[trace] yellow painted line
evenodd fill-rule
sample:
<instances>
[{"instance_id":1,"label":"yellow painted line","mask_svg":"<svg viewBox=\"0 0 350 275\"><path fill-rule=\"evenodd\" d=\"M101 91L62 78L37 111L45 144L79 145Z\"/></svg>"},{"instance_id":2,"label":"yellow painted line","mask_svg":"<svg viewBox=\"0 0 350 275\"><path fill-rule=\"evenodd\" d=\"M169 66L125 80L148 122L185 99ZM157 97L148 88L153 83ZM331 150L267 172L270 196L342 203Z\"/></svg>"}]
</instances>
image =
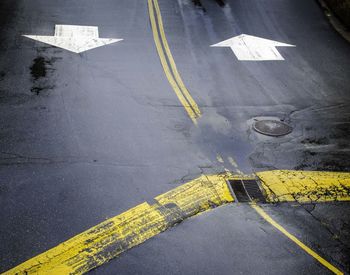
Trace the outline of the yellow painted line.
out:
<instances>
[{"instance_id":1,"label":"yellow painted line","mask_svg":"<svg viewBox=\"0 0 350 275\"><path fill-rule=\"evenodd\" d=\"M238 168L238 166L236 162L232 157L228 157L228 160L230 163L234 168Z\"/></svg>"},{"instance_id":2,"label":"yellow painted line","mask_svg":"<svg viewBox=\"0 0 350 275\"><path fill-rule=\"evenodd\" d=\"M204 176L204 175L155 198L155 203L151 205L145 202L119 215L105 221L37 256L23 263L4 273L5 274L82 274L101 265L131 248L146 241L147 240L189 217L210 209L234 201L226 182L228 175L214 175Z\"/></svg>"},{"instance_id":3,"label":"yellow painted line","mask_svg":"<svg viewBox=\"0 0 350 275\"><path fill-rule=\"evenodd\" d=\"M254 179L255 175L237 175L230 173L225 173L218 175L204 175L155 198L153 205L145 202L119 215L105 221L39 255L34 257L6 272L3 274L82 274L101 265L131 248L144 242L187 218L234 200L227 184L228 179ZM336 191L348 188L350 183L350 173L312 172L282 171L257 172L268 197L269 202L295 200L296 196L294 192L299 192L298 200L306 201L305 196L301 191L313 192L323 190L324 201L336 199L345 201L345 191L341 191L339 195ZM338 274L342 274L341 272L285 230L268 216L263 210L255 205L251 206L270 223L328 268ZM327 197L330 189L332 190L336 187L331 199Z\"/></svg>"},{"instance_id":4,"label":"yellow painted line","mask_svg":"<svg viewBox=\"0 0 350 275\"><path fill-rule=\"evenodd\" d=\"M190 94L183 82L178 71L174 60L172 55L166 38L164 29L160 9L157 0L148 0L148 7L152 30L155 43L158 54L160 58L161 63L166 76L170 84L181 103L184 107L189 116L195 124L197 124L197 120L201 115L201 113L198 106ZM171 68L170 70L167 60L168 59ZM154 9L156 11L157 21L155 16ZM165 51L163 51L163 46Z\"/></svg>"},{"instance_id":5,"label":"yellow painted line","mask_svg":"<svg viewBox=\"0 0 350 275\"><path fill-rule=\"evenodd\" d=\"M222 156L218 154L216 157L217 161L221 163L224 163L224 161L222 157L220 157Z\"/></svg>"},{"instance_id":6,"label":"yellow painted line","mask_svg":"<svg viewBox=\"0 0 350 275\"><path fill-rule=\"evenodd\" d=\"M190 94L183 82L178 70L170 50L166 37L164 29L163 22L158 2L158 0L153 0L157 16L160 33L164 48L167 55L173 72L176 80L180 87L186 98L189 102L198 116L202 115L201 114L201 113L198 106Z\"/></svg>"},{"instance_id":7,"label":"yellow painted line","mask_svg":"<svg viewBox=\"0 0 350 275\"><path fill-rule=\"evenodd\" d=\"M323 258L310 248L300 241L300 240L290 233L274 220L259 206L253 203L251 203L251 207L256 210L257 213L269 223L283 234L297 245L307 253L335 274L344 274L343 272Z\"/></svg>"},{"instance_id":8,"label":"yellow painted line","mask_svg":"<svg viewBox=\"0 0 350 275\"><path fill-rule=\"evenodd\" d=\"M282 202L295 201L303 203L312 202L346 201L350 201L350 173L334 172L303 171L281 170L276 170L274 171L260 172L256 173L260 180L267 196L266 198L268 202Z\"/></svg>"},{"instance_id":9,"label":"yellow painted line","mask_svg":"<svg viewBox=\"0 0 350 275\"><path fill-rule=\"evenodd\" d=\"M236 172L241 175L243 175L243 172L239 169L237 164L233 157L230 157L229 155L228 159L229 163L234 167Z\"/></svg>"}]
</instances>

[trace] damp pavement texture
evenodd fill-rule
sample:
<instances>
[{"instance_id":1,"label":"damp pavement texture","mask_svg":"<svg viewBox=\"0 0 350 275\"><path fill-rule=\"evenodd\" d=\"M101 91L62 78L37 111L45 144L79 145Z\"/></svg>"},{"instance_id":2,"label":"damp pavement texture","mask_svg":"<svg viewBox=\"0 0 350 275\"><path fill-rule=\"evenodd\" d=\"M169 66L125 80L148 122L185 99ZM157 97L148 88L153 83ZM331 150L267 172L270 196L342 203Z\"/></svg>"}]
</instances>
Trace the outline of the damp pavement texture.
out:
<instances>
[{"instance_id":1,"label":"damp pavement texture","mask_svg":"<svg viewBox=\"0 0 350 275\"><path fill-rule=\"evenodd\" d=\"M200 108L202 115L195 126L171 88L162 68L155 45L146 1L124 0L45 1L3 0L0 5L0 271L5 271L103 221L203 174L218 173L226 169L247 174L274 169L333 171L350 171L350 46L329 24L317 2L309 0L233 0L159 1L165 31L172 54L183 81ZM187 220L91 272L98 274L197 274L282 274L329 274L328 270L275 230L246 204L230 204ZM289 203L263 206L266 212L302 241L346 273L350 272L349 205L345 202L315 204ZM22 34L53 35L55 24L99 26L100 37L125 39L120 42L78 54L73 53L25 38ZM238 61L229 48L211 48L210 45L243 33L296 45L295 48L277 48L286 61L248 62ZM263 136L252 130L252 125L261 119L280 120L294 128L290 134L280 137Z\"/></svg>"}]
</instances>

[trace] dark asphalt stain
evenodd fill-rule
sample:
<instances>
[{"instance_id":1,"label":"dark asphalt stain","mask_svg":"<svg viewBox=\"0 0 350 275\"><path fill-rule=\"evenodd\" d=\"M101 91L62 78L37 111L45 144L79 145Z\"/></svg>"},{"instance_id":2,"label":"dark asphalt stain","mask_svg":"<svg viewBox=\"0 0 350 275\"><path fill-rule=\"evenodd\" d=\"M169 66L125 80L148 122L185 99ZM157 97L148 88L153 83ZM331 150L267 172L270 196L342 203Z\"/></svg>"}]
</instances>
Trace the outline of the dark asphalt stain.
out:
<instances>
[{"instance_id":1,"label":"dark asphalt stain","mask_svg":"<svg viewBox=\"0 0 350 275\"><path fill-rule=\"evenodd\" d=\"M215 0L216 2L220 7L224 7L225 6L225 2L222 0Z\"/></svg>"},{"instance_id":2,"label":"dark asphalt stain","mask_svg":"<svg viewBox=\"0 0 350 275\"><path fill-rule=\"evenodd\" d=\"M30 69L33 81L33 87L31 88L31 92L37 95L44 91L49 90L54 88L54 85L48 84L47 77L50 71L56 70L52 68L53 63L60 58L55 58L55 57L48 59L42 56L37 56L33 61L33 63Z\"/></svg>"},{"instance_id":3,"label":"dark asphalt stain","mask_svg":"<svg viewBox=\"0 0 350 275\"><path fill-rule=\"evenodd\" d=\"M309 144L320 145L324 145L329 144L329 142L327 138L325 137L321 137L323 138L307 138L301 141L302 144Z\"/></svg>"},{"instance_id":4,"label":"dark asphalt stain","mask_svg":"<svg viewBox=\"0 0 350 275\"><path fill-rule=\"evenodd\" d=\"M0 185L0 196L6 195L4 194L8 192L8 187L5 185Z\"/></svg>"},{"instance_id":5,"label":"dark asphalt stain","mask_svg":"<svg viewBox=\"0 0 350 275\"><path fill-rule=\"evenodd\" d=\"M0 81L3 81L6 74L5 72L1 71L0 74ZM0 98L4 97L3 96L3 92L4 94L3 88L2 90L0 85Z\"/></svg>"},{"instance_id":6,"label":"dark asphalt stain","mask_svg":"<svg viewBox=\"0 0 350 275\"><path fill-rule=\"evenodd\" d=\"M38 85L40 86L34 86L31 88L31 92L37 95L38 95L44 91L46 91L54 89L55 86L53 85L48 85L42 86Z\"/></svg>"},{"instance_id":7,"label":"dark asphalt stain","mask_svg":"<svg viewBox=\"0 0 350 275\"><path fill-rule=\"evenodd\" d=\"M43 77L46 77L47 71L47 67L46 69L47 62L44 57L40 57L42 56L38 57L33 60L33 64L30 68L33 79L36 80Z\"/></svg>"},{"instance_id":8,"label":"dark asphalt stain","mask_svg":"<svg viewBox=\"0 0 350 275\"><path fill-rule=\"evenodd\" d=\"M35 95L39 95L42 90L43 92L44 88L40 87L32 87L31 90L31 92L37 94Z\"/></svg>"},{"instance_id":9,"label":"dark asphalt stain","mask_svg":"<svg viewBox=\"0 0 350 275\"><path fill-rule=\"evenodd\" d=\"M317 171L350 172L349 163L346 152L317 152L309 150L306 150L301 153L301 156L299 160L299 164L292 169L297 170L312 170Z\"/></svg>"},{"instance_id":10,"label":"dark asphalt stain","mask_svg":"<svg viewBox=\"0 0 350 275\"><path fill-rule=\"evenodd\" d=\"M200 0L192 0L193 4L198 8L199 8L204 12L206 12L206 10L203 6Z\"/></svg>"}]
</instances>

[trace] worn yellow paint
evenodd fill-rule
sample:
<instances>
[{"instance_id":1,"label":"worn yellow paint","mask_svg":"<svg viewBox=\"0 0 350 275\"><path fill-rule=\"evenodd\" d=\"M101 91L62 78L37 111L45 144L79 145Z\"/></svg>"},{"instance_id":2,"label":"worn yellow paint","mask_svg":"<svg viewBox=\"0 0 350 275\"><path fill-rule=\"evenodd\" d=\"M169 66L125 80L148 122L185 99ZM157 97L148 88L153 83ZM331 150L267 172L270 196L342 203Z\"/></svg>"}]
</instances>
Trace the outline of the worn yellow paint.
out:
<instances>
[{"instance_id":1,"label":"worn yellow paint","mask_svg":"<svg viewBox=\"0 0 350 275\"><path fill-rule=\"evenodd\" d=\"M213 208L234 201L226 181L230 179L253 179L258 175L267 196L267 200L271 202L286 201L298 201L302 202L315 201L349 200L350 173L320 172L303 172L278 170L276 171L260 172L255 175L239 175L231 173L227 173L216 175L204 175L155 198L152 204L145 202L123 213L85 231L47 251L15 267L3 274L82 274L106 262L133 247L142 243L187 218ZM265 219L317 260L337 274L342 274L341 272L293 236L274 221L259 207L253 204L253 208Z\"/></svg>"},{"instance_id":2,"label":"worn yellow paint","mask_svg":"<svg viewBox=\"0 0 350 275\"><path fill-rule=\"evenodd\" d=\"M342 201L350 201L350 173L334 172L303 171L281 170L276 170L274 171L261 172L255 173L259 178L266 193L267 201L272 202L276 202L297 201L302 203L311 202Z\"/></svg>"},{"instance_id":3,"label":"worn yellow paint","mask_svg":"<svg viewBox=\"0 0 350 275\"><path fill-rule=\"evenodd\" d=\"M222 157L220 156L222 155L217 154L216 158L218 162L223 163L224 163L224 161Z\"/></svg>"},{"instance_id":4,"label":"worn yellow paint","mask_svg":"<svg viewBox=\"0 0 350 275\"><path fill-rule=\"evenodd\" d=\"M163 69L168 80L179 100L184 107L189 116L195 124L197 124L197 120L201 115L200 109L190 94L188 90L184 84L178 71L174 60L172 55L166 38L159 6L157 0L148 0L148 7L152 30L155 43L156 47ZM155 17L154 9L156 12L157 18ZM167 60L169 61L170 67L169 66Z\"/></svg>"},{"instance_id":5,"label":"worn yellow paint","mask_svg":"<svg viewBox=\"0 0 350 275\"><path fill-rule=\"evenodd\" d=\"M230 174L223 174L221 175L204 175L192 181L166 193L155 198L161 205L164 205L175 202L178 207L187 215L193 215L197 212L201 212L214 206L218 206L228 202L232 202L233 198L226 182Z\"/></svg>"},{"instance_id":6,"label":"worn yellow paint","mask_svg":"<svg viewBox=\"0 0 350 275\"><path fill-rule=\"evenodd\" d=\"M228 160L230 163L234 168L238 168L238 166L236 162L232 157L228 157Z\"/></svg>"},{"instance_id":7,"label":"worn yellow paint","mask_svg":"<svg viewBox=\"0 0 350 275\"><path fill-rule=\"evenodd\" d=\"M102 264L119 255L123 252L149 239L163 231L189 217L223 204L234 201L226 182L228 175L210 175L200 177L159 196L154 199L155 203L151 205L145 202L119 215L103 222L43 253L23 263L4 273L5 274L82 274Z\"/></svg>"},{"instance_id":8,"label":"worn yellow paint","mask_svg":"<svg viewBox=\"0 0 350 275\"><path fill-rule=\"evenodd\" d=\"M252 208L255 209L258 214L283 234L297 245L307 253L335 274L343 274L343 272L333 265L310 248L293 235L290 233L274 220L259 206L254 203L251 203Z\"/></svg>"}]
</instances>

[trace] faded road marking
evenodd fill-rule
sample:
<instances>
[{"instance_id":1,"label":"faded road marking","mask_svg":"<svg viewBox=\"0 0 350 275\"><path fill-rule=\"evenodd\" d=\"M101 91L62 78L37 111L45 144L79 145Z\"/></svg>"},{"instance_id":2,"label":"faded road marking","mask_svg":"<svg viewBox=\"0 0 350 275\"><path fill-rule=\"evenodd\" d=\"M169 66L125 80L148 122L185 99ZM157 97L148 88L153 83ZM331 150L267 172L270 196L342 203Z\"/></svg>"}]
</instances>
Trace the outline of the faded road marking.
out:
<instances>
[{"instance_id":1,"label":"faded road marking","mask_svg":"<svg viewBox=\"0 0 350 275\"><path fill-rule=\"evenodd\" d=\"M217 154L216 158L218 162L223 163L224 163L224 161L222 157L220 156L222 155Z\"/></svg>"},{"instance_id":2,"label":"faded road marking","mask_svg":"<svg viewBox=\"0 0 350 275\"><path fill-rule=\"evenodd\" d=\"M323 258L310 248L303 243L297 238L293 235L291 234L285 229L275 221L259 206L253 203L251 203L251 207L256 210L257 213L269 223L282 233L301 248L324 266L334 273L337 274L343 274L343 272L341 271L333 265Z\"/></svg>"},{"instance_id":3,"label":"faded road marking","mask_svg":"<svg viewBox=\"0 0 350 275\"><path fill-rule=\"evenodd\" d=\"M302 203L313 202L340 201L350 201L350 173L334 172L302 171L278 170L273 171L261 172L256 173L260 180L267 196L267 201L272 202L278 202L297 201Z\"/></svg>"},{"instance_id":4,"label":"faded road marking","mask_svg":"<svg viewBox=\"0 0 350 275\"><path fill-rule=\"evenodd\" d=\"M238 166L236 162L232 157L228 157L228 160L230 163L234 168L238 168Z\"/></svg>"},{"instance_id":5,"label":"faded road marking","mask_svg":"<svg viewBox=\"0 0 350 275\"><path fill-rule=\"evenodd\" d=\"M188 90L184 84L178 71L174 60L172 55L166 38L164 29L160 9L157 0L148 0L148 7L152 30L155 43L158 54L160 58L161 63L166 76L170 84L181 103L184 107L189 116L195 124L197 124L197 120L201 115L201 113L198 106L190 94Z\"/></svg>"},{"instance_id":6,"label":"faded road marking","mask_svg":"<svg viewBox=\"0 0 350 275\"><path fill-rule=\"evenodd\" d=\"M226 182L228 175L204 175L155 198L155 203L151 205L145 202L117 216L103 222L43 253L23 263L4 273L5 274L82 274L103 264L127 250L138 245L173 226L173 225L199 213L233 201L233 198Z\"/></svg>"}]
</instances>

